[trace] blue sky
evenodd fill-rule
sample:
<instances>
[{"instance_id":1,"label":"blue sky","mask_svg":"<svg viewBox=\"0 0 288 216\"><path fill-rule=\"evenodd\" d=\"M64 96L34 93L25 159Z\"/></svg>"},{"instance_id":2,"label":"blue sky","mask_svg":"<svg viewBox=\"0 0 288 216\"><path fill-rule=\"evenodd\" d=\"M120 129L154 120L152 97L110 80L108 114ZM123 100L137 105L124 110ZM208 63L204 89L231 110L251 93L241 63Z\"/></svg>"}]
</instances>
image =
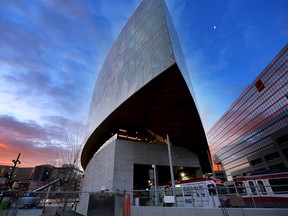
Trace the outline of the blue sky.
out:
<instances>
[{"instance_id":1,"label":"blue sky","mask_svg":"<svg viewBox=\"0 0 288 216\"><path fill-rule=\"evenodd\" d=\"M13 0L0 0L0 164L8 163L21 152L22 166L31 166L43 163L52 163L57 157L57 151L66 150L66 134L81 134L86 123L91 97L98 73L108 52L119 33L141 1L137 0ZM230 105L240 94L259 74L288 41L288 1L284 0L236 0L166 0L179 36L193 84L204 126L207 130L223 115Z\"/></svg>"}]
</instances>

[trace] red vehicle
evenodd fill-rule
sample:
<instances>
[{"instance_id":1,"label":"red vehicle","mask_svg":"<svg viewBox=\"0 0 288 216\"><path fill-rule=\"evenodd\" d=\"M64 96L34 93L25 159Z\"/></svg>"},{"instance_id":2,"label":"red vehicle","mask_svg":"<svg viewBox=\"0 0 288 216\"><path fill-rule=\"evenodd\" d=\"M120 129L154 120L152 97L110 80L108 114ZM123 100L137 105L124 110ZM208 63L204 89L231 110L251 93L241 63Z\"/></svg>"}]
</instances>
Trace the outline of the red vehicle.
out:
<instances>
[{"instance_id":1,"label":"red vehicle","mask_svg":"<svg viewBox=\"0 0 288 216\"><path fill-rule=\"evenodd\" d=\"M234 190L237 195L242 197L244 202L245 206L249 207L249 206L253 207L278 208L288 208L288 172L284 172L280 173L274 173L254 175L236 178L234 180ZM231 194L231 187L230 192Z\"/></svg>"}]
</instances>

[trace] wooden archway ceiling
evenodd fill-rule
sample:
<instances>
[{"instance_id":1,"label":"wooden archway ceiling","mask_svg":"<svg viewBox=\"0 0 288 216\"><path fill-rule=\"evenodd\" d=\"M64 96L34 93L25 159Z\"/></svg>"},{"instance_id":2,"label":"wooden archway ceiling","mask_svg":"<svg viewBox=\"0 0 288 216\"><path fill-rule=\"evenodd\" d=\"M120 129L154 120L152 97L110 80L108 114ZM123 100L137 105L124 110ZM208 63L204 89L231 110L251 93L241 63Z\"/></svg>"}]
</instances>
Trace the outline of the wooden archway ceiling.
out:
<instances>
[{"instance_id":1,"label":"wooden archway ceiling","mask_svg":"<svg viewBox=\"0 0 288 216\"><path fill-rule=\"evenodd\" d=\"M88 140L82 152L81 160L84 170L88 163L95 153L101 146L104 142L110 138L112 133L123 127L136 128L145 128L153 131L163 137L168 133L173 145L182 146L197 154L198 154L203 172L210 171L209 162L207 155L208 146L204 130L196 107L194 101L183 77L177 65L176 63L144 86L123 103L113 112L97 127Z\"/></svg>"}]
</instances>

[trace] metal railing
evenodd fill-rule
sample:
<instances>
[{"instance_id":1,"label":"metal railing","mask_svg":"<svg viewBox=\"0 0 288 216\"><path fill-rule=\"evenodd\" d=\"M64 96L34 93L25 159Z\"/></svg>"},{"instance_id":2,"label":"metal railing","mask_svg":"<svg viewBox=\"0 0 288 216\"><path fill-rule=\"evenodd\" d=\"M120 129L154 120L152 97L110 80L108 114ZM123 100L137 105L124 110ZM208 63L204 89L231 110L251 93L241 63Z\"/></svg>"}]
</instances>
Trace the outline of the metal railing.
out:
<instances>
[{"instance_id":1,"label":"metal railing","mask_svg":"<svg viewBox=\"0 0 288 216\"><path fill-rule=\"evenodd\" d=\"M159 188L151 190L139 190L116 192L124 194L125 193L130 195L130 204L134 206L143 206L168 207L175 206L176 201L178 207L197 208L221 208L225 210L225 208L288 208L288 191L286 191L288 185L275 185L272 187L229 187L219 186L212 188L198 187L183 187L175 189L176 199L174 201L173 191L169 188ZM92 192L86 192L80 191L76 192L58 191L43 191L38 193L37 196L31 197L27 197L27 192L17 191L6 191L3 195L3 200L0 206L0 216L21 215L27 215L31 216L38 215L59 215L65 211L75 211L79 210L80 204L80 200L88 200Z\"/></svg>"},{"instance_id":2,"label":"metal railing","mask_svg":"<svg viewBox=\"0 0 288 216\"><path fill-rule=\"evenodd\" d=\"M237 208L241 207L246 208L288 208L288 193L287 189L288 185L275 185L272 187L234 187L230 187L218 186L214 188L203 187L199 188L195 187L189 187L175 188L177 207L209 207L224 208L228 207L233 208ZM151 190L147 190L127 191L133 199L131 203L137 206L175 206L175 201L172 196L172 191L167 192L163 189Z\"/></svg>"},{"instance_id":3,"label":"metal railing","mask_svg":"<svg viewBox=\"0 0 288 216\"><path fill-rule=\"evenodd\" d=\"M0 205L0 216L5 215L27 215L31 216L38 215L62 215L63 212L68 211L76 211L80 200L80 198L89 197L89 193L81 192L54 191L43 191L38 193L37 196L31 196L33 197L26 196L27 192L14 191L10 191L5 193L2 203Z\"/></svg>"}]
</instances>

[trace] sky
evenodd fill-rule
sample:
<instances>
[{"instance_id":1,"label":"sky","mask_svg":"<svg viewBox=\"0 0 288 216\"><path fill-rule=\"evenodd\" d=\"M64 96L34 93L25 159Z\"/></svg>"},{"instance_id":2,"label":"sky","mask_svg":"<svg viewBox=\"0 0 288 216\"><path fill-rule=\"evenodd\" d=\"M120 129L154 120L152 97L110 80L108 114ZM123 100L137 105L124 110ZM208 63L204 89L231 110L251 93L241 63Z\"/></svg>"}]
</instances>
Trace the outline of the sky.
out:
<instances>
[{"instance_id":1,"label":"sky","mask_svg":"<svg viewBox=\"0 0 288 216\"><path fill-rule=\"evenodd\" d=\"M82 138L85 131L92 94L98 73L113 43L141 1L136 0L0 0L0 165L12 165L11 161L20 153L21 167L26 167L45 164L59 165L59 152L69 151L67 137ZM206 131L219 119L247 86L254 81L260 73L288 41L288 0L166 0L180 40L194 89L200 114Z\"/></svg>"}]
</instances>

